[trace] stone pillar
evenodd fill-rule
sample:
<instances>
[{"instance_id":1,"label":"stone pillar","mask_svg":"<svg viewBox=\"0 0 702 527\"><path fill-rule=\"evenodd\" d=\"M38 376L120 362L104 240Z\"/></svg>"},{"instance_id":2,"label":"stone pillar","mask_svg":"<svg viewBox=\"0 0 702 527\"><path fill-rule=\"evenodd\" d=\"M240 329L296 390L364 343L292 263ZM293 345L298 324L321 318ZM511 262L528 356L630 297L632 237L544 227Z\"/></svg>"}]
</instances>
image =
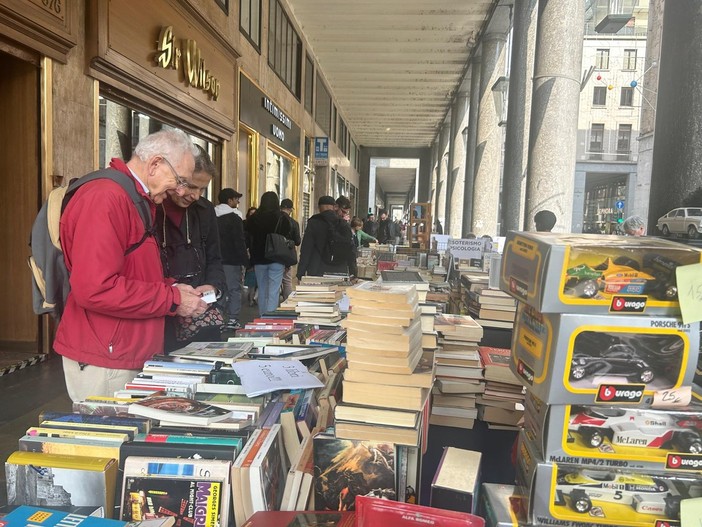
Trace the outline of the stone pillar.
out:
<instances>
[{"instance_id":1,"label":"stone pillar","mask_svg":"<svg viewBox=\"0 0 702 527\"><path fill-rule=\"evenodd\" d=\"M573 206L573 185L576 157L577 133L584 24L584 3L580 0L540 0L538 6L538 14L530 130L529 135L529 158L526 191L525 229L534 230L533 215L544 208L553 211L558 219L554 232L570 232Z\"/></svg>"},{"instance_id":2,"label":"stone pillar","mask_svg":"<svg viewBox=\"0 0 702 527\"><path fill-rule=\"evenodd\" d=\"M439 139L437 154L437 168L438 174L436 216L434 220L439 220L445 229L445 219L448 171L448 152L449 126L448 122L444 122L441 128Z\"/></svg>"},{"instance_id":3,"label":"stone pillar","mask_svg":"<svg viewBox=\"0 0 702 527\"><path fill-rule=\"evenodd\" d=\"M481 64L481 57L478 55L471 60L471 72L470 95L468 117L468 125L466 147L466 162L464 176L463 212L462 231L462 237L465 238L468 233L472 232L473 209L475 158L477 143L477 136L479 97L480 76Z\"/></svg>"},{"instance_id":4,"label":"stone pillar","mask_svg":"<svg viewBox=\"0 0 702 527\"><path fill-rule=\"evenodd\" d=\"M105 128L108 132L105 139L105 156L104 160L105 166L109 165L111 158L117 158L127 160L131 158L132 154L131 141L131 111L126 107L106 99L105 117L106 123Z\"/></svg>"},{"instance_id":5,"label":"stone pillar","mask_svg":"<svg viewBox=\"0 0 702 527\"><path fill-rule=\"evenodd\" d=\"M521 0L513 5L513 25L509 79L509 89L507 123L505 134L505 152L503 182L500 212L501 210L500 235L505 236L509 230L521 230L524 223L524 204L525 186L528 158L529 132L529 116L531 111L532 81L534 62L534 50L536 35L536 8L537 0Z\"/></svg>"},{"instance_id":6,"label":"stone pillar","mask_svg":"<svg viewBox=\"0 0 702 527\"><path fill-rule=\"evenodd\" d=\"M475 155L475 170L472 231L478 236L485 234L492 236L497 235L497 222L501 176L502 130L498 125L499 117L496 110L494 97L491 88L505 70L505 51L506 33L488 33L482 40L482 58L479 94L480 102L478 110L477 144Z\"/></svg>"},{"instance_id":7,"label":"stone pillar","mask_svg":"<svg viewBox=\"0 0 702 527\"><path fill-rule=\"evenodd\" d=\"M457 238L461 238L462 222L461 210L463 205L463 198L466 154L465 153L465 143L463 131L466 125L468 96L466 92L460 92L457 96L451 109L450 147L448 161L449 173L446 207L446 224L443 232Z\"/></svg>"},{"instance_id":8,"label":"stone pillar","mask_svg":"<svg viewBox=\"0 0 702 527\"><path fill-rule=\"evenodd\" d=\"M648 221L648 232L654 235L656 219L674 208L682 206L688 196L702 185L702 89L702 4L697 0L665 1L659 77L651 181L651 194L654 198L650 203ZM697 206L701 203L690 203Z\"/></svg>"}]
</instances>

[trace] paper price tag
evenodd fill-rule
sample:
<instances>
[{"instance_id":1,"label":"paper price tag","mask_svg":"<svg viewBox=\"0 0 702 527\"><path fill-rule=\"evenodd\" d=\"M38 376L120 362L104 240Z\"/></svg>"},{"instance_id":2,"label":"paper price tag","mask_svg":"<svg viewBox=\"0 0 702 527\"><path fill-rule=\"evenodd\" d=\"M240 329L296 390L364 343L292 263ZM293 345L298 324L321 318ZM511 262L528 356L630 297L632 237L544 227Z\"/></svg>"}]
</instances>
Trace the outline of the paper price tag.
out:
<instances>
[{"instance_id":1,"label":"paper price tag","mask_svg":"<svg viewBox=\"0 0 702 527\"><path fill-rule=\"evenodd\" d=\"M691 386L685 386L680 388L665 390L661 390L654 392L652 406L654 408L684 407L690 404L692 395Z\"/></svg>"},{"instance_id":2,"label":"paper price tag","mask_svg":"<svg viewBox=\"0 0 702 527\"><path fill-rule=\"evenodd\" d=\"M702 264L698 263L689 265L680 266L676 268L676 280L678 292L678 297L683 323L687 324L702 320Z\"/></svg>"},{"instance_id":3,"label":"paper price tag","mask_svg":"<svg viewBox=\"0 0 702 527\"><path fill-rule=\"evenodd\" d=\"M691 527L702 526L702 498L696 498L692 499L685 499L681 501L681 512L680 516L681 524L687 527Z\"/></svg>"},{"instance_id":4,"label":"paper price tag","mask_svg":"<svg viewBox=\"0 0 702 527\"><path fill-rule=\"evenodd\" d=\"M210 290L202 294L202 300L209 304L216 302L217 298L216 299L216 294L214 290Z\"/></svg>"}]
</instances>

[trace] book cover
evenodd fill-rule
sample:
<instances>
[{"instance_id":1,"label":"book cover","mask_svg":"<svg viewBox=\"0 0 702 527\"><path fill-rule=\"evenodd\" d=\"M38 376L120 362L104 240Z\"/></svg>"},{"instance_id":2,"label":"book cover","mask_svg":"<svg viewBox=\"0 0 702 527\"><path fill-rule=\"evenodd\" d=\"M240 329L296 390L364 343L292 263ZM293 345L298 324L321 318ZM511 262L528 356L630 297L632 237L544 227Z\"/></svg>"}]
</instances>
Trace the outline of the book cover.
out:
<instances>
[{"instance_id":1,"label":"book cover","mask_svg":"<svg viewBox=\"0 0 702 527\"><path fill-rule=\"evenodd\" d=\"M508 348L501 348L485 346L481 346L478 348L484 367L484 375L486 380L516 384L520 383L511 371L509 366L511 359L511 350Z\"/></svg>"},{"instance_id":2,"label":"book cover","mask_svg":"<svg viewBox=\"0 0 702 527\"><path fill-rule=\"evenodd\" d=\"M125 426L136 426L139 433L145 433L149 431L151 426L151 421L146 418L142 418L134 416L125 417L121 416L99 415L87 415L64 412L56 412L44 411L39 414L39 423L46 421L52 421L64 423L78 423L108 425Z\"/></svg>"},{"instance_id":3,"label":"book cover","mask_svg":"<svg viewBox=\"0 0 702 527\"><path fill-rule=\"evenodd\" d=\"M316 476L314 482L314 502L316 510L335 510L339 511L354 510L356 497L372 494L391 500L396 499L396 486L395 471L396 457L394 444L369 441L340 439L319 433L313 440L313 456Z\"/></svg>"},{"instance_id":4,"label":"book cover","mask_svg":"<svg viewBox=\"0 0 702 527\"><path fill-rule=\"evenodd\" d=\"M357 500L357 527L414 527L418 525L431 525L435 527L485 527L485 520L472 514L406 503L399 503L360 495Z\"/></svg>"},{"instance_id":5,"label":"book cover","mask_svg":"<svg viewBox=\"0 0 702 527\"><path fill-rule=\"evenodd\" d=\"M451 447L445 447L431 485L430 506L437 508L470 513L474 513L477 506L477 499L480 482L480 467L482 454L479 452Z\"/></svg>"},{"instance_id":6,"label":"book cover","mask_svg":"<svg viewBox=\"0 0 702 527\"><path fill-rule=\"evenodd\" d=\"M265 512L257 512L245 522L244 527L355 527L355 512L315 511L267 511Z\"/></svg>"},{"instance_id":7,"label":"book cover","mask_svg":"<svg viewBox=\"0 0 702 527\"><path fill-rule=\"evenodd\" d=\"M129 408L129 413L135 415L174 422L197 425L206 425L231 417L231 412L220 407L207 404L190 398L173 396L155 396L142 399L133 403Z\"/></svg>"},{"instance_id":8,"label":"book cover","mask_svg":"<svg viewBox=\"0 0 702 527\"><path fill-rule=\"evenodd\" d=\"M233 446L239 451L243 446L244 439L241 437L221 437L213 436L189 435L160 434L153 432L149 434L140 434L135 437L135 441L139 441L159 443L203 444Z\"/></svg>"},{"instance_id":9,"label":"book cover","mask_svg":"<svg viewBox=\"0 0 702 527\"><path fill-rule=\"evenodd\" d=\"M7 505L57 506L61 507L80 506L101 507L110 512L114 505L117 471L117 464L114 459L83 456L64 455L33 452L15 452L8 457L5 466L5 472L7 487Z\"/></svg>"},{"instance_id":10,"label":"book cover","mask_svg":"<svg viewBox=\"0 0 702 527\"><path fill-rule=\"evenodd\" d=\"M174 359L180 359L180 362L175 361L157 360L148 360L144 363L143 372L165 372L201 375L208 375L213 368L212 362L197 362L193 360L183 360L179 357L174 357Z\"/></svg>"},{"instance_id":11,"label":"book cover","mask_svg":"<svg viewBox=\"0 0 702 527\"><path fill-rule=\"evenodd\" d=\"M170 354L178 357L190 359L215 362L218 361L230 364L236 360L243 357L253 349L253 342L196 342L190 344L183 348L172 351Z\"/></svg>"},{"instance_id":12,"label":"book cover","mask_svg":"<svg viewBox=\"0 0 702 527\"><path fill-rule=\"evenodd\" d=\"M119 454L120 444L112 442L106 443L99 440L94 440L79 438L56 437L24 435L18 441L18 450L25 452L34 452L54 454L97 457L104 458L117 458Z\"/></svg>"},{"instance_id":13,"label":"book cover","mask_svg":"<svg viewBox=\"0 0 702 527\"><path fill-rule=\"evenodd\" d=\"M251 487L251 497L252 511L279 510L282 498L289 465L283 446L281 429L281 425L274 425L256 453L249 468L249 483Z\"/></svg>"},{"instance_id":14,"label":"book cover","mask_svg":"<svg viewBox=\"0 0 702 527\"><path fill-rule=\"evenodd\" d=\"M91 516L56 510L42 506L37 506L21 505L0 519L0 527L74 527L126 527L126 522L101 517Z\"/></svg>"}]
</instances>

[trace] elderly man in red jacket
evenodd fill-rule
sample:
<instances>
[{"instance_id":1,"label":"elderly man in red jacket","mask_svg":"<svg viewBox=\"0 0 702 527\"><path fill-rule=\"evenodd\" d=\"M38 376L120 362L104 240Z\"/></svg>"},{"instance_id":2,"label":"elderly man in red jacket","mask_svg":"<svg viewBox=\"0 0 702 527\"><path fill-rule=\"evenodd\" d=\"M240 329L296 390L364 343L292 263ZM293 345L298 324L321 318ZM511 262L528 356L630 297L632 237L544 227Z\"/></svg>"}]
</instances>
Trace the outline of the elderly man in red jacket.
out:
<instances>
[{"instance_id":1,"label":"elderly man in red jacket","mask_svg":"<svg viewBox=\"0 0 702 527\"><path fill-rule=\"evenodd\" d=\"M203 313L207 305L193 288L164 278L158 245L153 236L149 236L139 245L145 234L144 224L131 198L119 184L109 179L97 179L80 187L65 207L60 220L60 237L67 267L70 273L71 288L54 343L54 350L62 356L68 394L74 402L90 395L110 396L138 373L146 360L163 351L165 316L191 316ZM174 129L154 133L141 140L128 163L113 158L109 167L131 177L136 189L149 201L153 219L156 205L162 202L170 189L183 195L193 176L195 148L186 134Z\"/></svg>"}]
</instances>

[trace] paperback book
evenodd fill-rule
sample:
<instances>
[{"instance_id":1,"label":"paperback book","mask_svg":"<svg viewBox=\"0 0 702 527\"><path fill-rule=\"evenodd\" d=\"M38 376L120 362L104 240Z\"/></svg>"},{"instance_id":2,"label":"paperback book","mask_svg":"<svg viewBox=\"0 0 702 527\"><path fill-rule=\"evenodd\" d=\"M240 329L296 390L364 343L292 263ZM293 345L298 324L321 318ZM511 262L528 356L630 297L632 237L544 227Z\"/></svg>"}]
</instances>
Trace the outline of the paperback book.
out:
<instances>
[{"instance_id":1,"label":"paperback book","mask_svg":"<svg viewBox=\"0 0 702 527\"><path fill-rule=\"evenodd\" d=\"M130 405L129 410L130 414L171 422L198 425L206 425L223 420L231 416L232 412L217 406L210 405L196 400L183 397L169 396L155 396L142 399Z\"/></svg>"}]
</instances>

